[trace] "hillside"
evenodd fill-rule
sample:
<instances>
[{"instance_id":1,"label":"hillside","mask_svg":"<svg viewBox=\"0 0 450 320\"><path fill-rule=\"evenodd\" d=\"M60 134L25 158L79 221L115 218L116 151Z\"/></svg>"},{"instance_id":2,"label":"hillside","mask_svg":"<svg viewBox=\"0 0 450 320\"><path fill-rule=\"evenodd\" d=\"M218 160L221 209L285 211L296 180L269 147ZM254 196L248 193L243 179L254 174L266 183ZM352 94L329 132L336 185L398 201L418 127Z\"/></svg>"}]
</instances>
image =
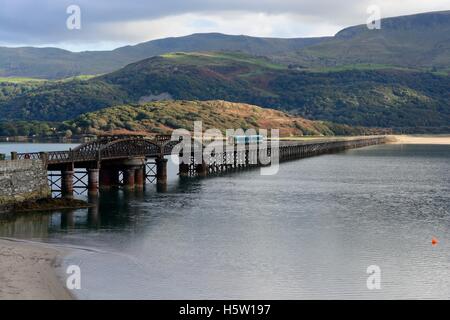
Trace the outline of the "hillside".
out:
<instances>
[{"instance_id":1,"label":"hillside","mask_svg":"<svg viewBox=\"0 0 450 320\"><path fill-rule=\"evenodd\" d=\"M85 74L90 75L108 73L119 69L131 63L155 56L173 52L238 52L250 55L267 57L276 62L304 69L369 64L412 68L418 70L436 70L449 73L450 69L450 11L443 11L382 19L382 30L368 30L366 25L349 27L337 33L334 37L285 39L227 35L216 33L198 34L182 37L154 40L131 46L126 46L110 51L98 51L72 52L55 48L35 48L31 47L15 48L0 47L0 77L29 77L51 79L58 79Z\"/></svg>"},{"instance_id":2,"label":"hillside","mask_svg":"<svg viewBox=\"0 0 450 320\"><path fill-rule=\"evenodd\" d=\"M110 51L97 51L75 52L54 48L35 48L31 47L13 48L0 47L0 77L30 77L48 79L59 79L86 74L93 75L107 73L121 68L130 63L154 56L172 52L222 51L241 52L253 55L268 56L276 56L281 55L285 52L294 52L306 46L319 43L328 38L310 38L284 39L226 35L217 33L209 33L207 34L195 34L183 37L160 39L142 43L137 45L123 47Z\"/></svg>"},{"instance_id":3,"label":"hillside","mask_svg":"<svg viewBox=\"0 0 450 320\"><path fill-rule=\"evenodd\" d=\"M280 129L280 136L301 135L346 135L382 132L378 130L371 130L364 128L355 128L345 125L338 125L326 122L308 120L290 115L276 110L258 107L253 105L214 100L215 101L168 101L154 102L138 105L126 105L113 107L82 115L74 120L65 122L63 129L76 133L100 133L115 130L142 131L157 133L170 133L173 129L184 128L192 131L194 121L202 121L203 130L214 128L222 130L242 128L246 130L251 128L274 129Z\"/></svg>"},{"instance_id":4,"label":"hillside","mask_svg":"<svg viewBox=\"0 0 450 320\"><path fill-rule=\"evenodd\" d=\"M450 11L444 11L381 19L381 30L369 30L366 25L361 25L347 28L339 32L332 38L315 45L299 50L295 56L290 57L290 61L301 65L321 67L325 66L329 67L345 65L364 64L375 64L406 67L416 69L428 69L450 71Z\"/></svg>"},{"instance_id":5,"label":"hillside","mask_svg":"<svg viewBox=\"0 0 450 320\"><path fill-rule=\"evenodd\" d=\"M241 54L209 53L179 53L150 58L129 65L121 70L88 80L57 81L43 82L32 88L22 91L17 89L0 103L0 120L27 120L62 121L72 119L82 114L117 105L151 101L161 99L190 100L222 100L247 103L286 111L310 119L322 120L358 126L379 127L448 127L450 120L450 77L436 73L384 68L358 68L335 71L303 71L276 64L267 59L248 56Z\"/></svg>"}]
</instances>

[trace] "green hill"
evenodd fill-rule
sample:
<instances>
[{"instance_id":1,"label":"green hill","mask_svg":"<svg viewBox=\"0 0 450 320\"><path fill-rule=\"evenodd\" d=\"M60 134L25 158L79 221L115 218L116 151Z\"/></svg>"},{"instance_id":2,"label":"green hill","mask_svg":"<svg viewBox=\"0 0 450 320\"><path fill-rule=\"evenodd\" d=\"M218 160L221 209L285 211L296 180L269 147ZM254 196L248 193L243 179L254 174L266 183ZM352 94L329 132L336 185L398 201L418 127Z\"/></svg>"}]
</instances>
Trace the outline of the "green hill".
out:
<instances>
[{"instance_id":1,"label":"green hill","mask_svg":"<svg viewBox=\"0 0 450 320\"><path fill-rule=\"evenodd\" d=\"M272 63L270 59L252 57L241 54L209 53L179 53L155 57L134 63L116 72L90 79L78 79L67 81L50 81L33 83L31 87L16 89L0 102L0 120L28 120L61 121L72 119L82 114L117 105L165 99L186 100L222 100L247 103L286 111L306 118L359 126L378 127L448 127L450 120L450 77L434 73L395 69L374 68L346 69L338 71L301 71Z\"/></svg>"},{"instance_id":2,"label":"green hill","mask_svg":"<svg viewBox=\"0 0 450 320\"><path fill-rule=\"evenodd\" d=\"M121 68L130 63L154 56L172 52L223 51L247 53L251 55L270 56L276 56L281 55L285 52L294 52L306 46L318 43L328 38L310 38L284 39L226 35L217 33L208 33L206 34L195 34L183 37L160 39L142 43L134 46L126 46L110 51L97 51L75 52L54 48L38 48L30 47L14 48L0 47L0 77L30 77L48 79L60 79L85 74L93 75L107 73Z\"/></svg>"},{"instance_id":3,"label":"green hill","mask_svg":"<svg viewBox=\"0 0 450 320\"><path fill-rule=\"evenodd\" d=\"M184 128L192 131L194 121L202 121L203 129L217 128L225 132L226 129L280 129L280 136L327 135L356 135L365 133L376 134L384 131L377 129L370 129L345 125L339 125L327 122L307 120L303 118L290 115L283 112L247 104L226 102L217 100L209 101L176 101L151 102L138 105L126 105L113 107L90 113L84 114L71 121L65 122L61 130L69 130L74 133L85 133L96 134L111 131L122 131L168 133L175 129Z\"/></svg>"},{"instance_id":4,"label":"green hill","mask_svg":"<svg viewBox=\"0 0 450 320\"><path fill-rule=\"evenodd\" d=\"M300 50L294 55L290 57L289 61L302 65L318 67L363 64L376 64L405 67L415 69L424 69L450 71L450 11L442 11L382 19L380 30L369 30L366 25L350 27L339 32L332 38L315 45L309 46Z\"/></svg>"}]
</instances>

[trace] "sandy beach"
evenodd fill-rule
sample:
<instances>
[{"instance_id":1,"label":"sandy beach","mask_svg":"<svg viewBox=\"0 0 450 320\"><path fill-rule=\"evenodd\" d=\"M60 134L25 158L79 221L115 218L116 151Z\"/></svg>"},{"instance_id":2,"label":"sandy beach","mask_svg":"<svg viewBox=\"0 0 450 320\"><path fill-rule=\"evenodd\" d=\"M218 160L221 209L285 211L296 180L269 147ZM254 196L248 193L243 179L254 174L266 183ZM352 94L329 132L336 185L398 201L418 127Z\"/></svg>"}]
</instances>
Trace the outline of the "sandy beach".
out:
<instances>
[{"instance_id":1,"label":"sandy beach","mask_svg":"<svg viewBox=\"0 0 450 320\"><path fill-rule=\"evenodd\" d=\"M6 239L0 239L0 300L29 300L33 299L46 300L67 300L73 298L67 289L66 289L62 280L58 278L56 270L63 252L56 249L46 247L42 245Z\"/></svg>"},{"instance_id":2,"label":"sandy beach","mask_svg":"<svg viewBox=\"0 0 450 320\"><path fill-rule=\"evenodd\" d=\"M389 143L398 144L427 144L446 145L450 145L450 135L391 135L393 136L389 136L393 140Z\"/></svg>"}]
</instances>

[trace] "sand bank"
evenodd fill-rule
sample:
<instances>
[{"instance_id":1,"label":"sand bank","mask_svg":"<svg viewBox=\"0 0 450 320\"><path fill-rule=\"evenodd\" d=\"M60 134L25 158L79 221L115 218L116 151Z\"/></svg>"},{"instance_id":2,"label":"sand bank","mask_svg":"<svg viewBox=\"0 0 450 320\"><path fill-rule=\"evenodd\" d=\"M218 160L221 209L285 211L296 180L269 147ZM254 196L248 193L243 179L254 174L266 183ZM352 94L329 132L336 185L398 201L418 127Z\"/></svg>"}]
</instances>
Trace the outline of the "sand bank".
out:
<instances>
[{"instance_id":1,"label":"sand bank","mask_svg":"<svg viewBox=\"0 0 450 320\"><path fill-rule=\"evenodd\" d=\"M390 143L399 144L433 144L446 145L450 145L450 135L394 135L388 137L392 138L392 142Z\"/></svg>"},{"instance_id":2,"label":"sand bank","mask_svg":"<svg viewBox=\"0 0 450 320\"><path fill-rule=\"evenodd\" d=\"M0 299L8 299L12 300L25 299L56 300L63 300L72 299L71 295L64 285L63 281L58 278L56 270L63 252L59 250L35 244L5 239L0 239Z\"/></svg>"}]
</instances>

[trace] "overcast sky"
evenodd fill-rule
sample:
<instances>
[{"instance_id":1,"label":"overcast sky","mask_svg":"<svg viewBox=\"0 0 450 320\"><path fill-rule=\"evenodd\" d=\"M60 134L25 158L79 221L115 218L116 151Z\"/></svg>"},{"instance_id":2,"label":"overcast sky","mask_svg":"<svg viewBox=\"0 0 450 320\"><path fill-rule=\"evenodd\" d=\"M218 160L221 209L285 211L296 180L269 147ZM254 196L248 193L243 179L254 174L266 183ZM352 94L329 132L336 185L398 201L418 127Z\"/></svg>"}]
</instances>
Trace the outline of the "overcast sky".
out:
<instances>
[{"instance_id":1,"label":"overcast sky","mask_svg":"<svg viewBox=\"0 0 450 320\"><path fill-rule=\"evenodd\" d=\"M0 0L0 46L54 46L75 51L112 49L123 45L134 44L145 41L172 36L179 36L202 32L219 32L229 34L242 34L254 36L277 37L302 37L332 35L346 26L366 23L368 15L366 11L369 6L374 4L380 6L382 17L402 15L424 12L450 9L450 0L146 0ZM66 26L66 21L69 16L66 11L70 5L78 5L81 10L81 30L69 30Z\"/></svg>"}]
</instances>

